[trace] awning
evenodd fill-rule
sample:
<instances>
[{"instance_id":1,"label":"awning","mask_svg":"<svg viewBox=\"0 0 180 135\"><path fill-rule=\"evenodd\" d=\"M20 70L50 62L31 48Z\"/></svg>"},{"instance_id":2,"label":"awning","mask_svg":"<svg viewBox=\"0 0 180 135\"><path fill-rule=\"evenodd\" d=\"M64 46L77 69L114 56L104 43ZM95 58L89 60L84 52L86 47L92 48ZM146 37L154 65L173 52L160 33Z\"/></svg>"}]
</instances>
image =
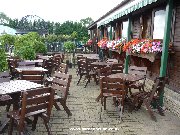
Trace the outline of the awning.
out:
<instances>
[{"instance_id":1,"label":"awning","mask_svg":"<svg viewBox=\"0 0 180 135\"><path fill-rule=\"evenodd\" d=\"M156 2L159 0L135 0L133 1L128 3L118 9L100 21L98 22L97 23L98 28L99 26L107 24L112 21L121 17L125 15L127 15L132 12L137 10L149 4L151 4Z\"/></svg>"}]
</instances>

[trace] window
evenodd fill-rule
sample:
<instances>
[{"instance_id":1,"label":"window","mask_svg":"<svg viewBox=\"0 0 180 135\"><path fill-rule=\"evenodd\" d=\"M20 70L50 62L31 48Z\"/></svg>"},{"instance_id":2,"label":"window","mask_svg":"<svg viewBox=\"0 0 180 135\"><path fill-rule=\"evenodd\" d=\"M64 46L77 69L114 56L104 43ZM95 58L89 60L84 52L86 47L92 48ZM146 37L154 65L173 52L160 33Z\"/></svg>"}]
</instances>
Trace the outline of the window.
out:
<instances>
[{"instance_id":1,"label":"window","mask_svg":"<svg viewBox=\"0 0 180 135\"><path fill-rule=\"evenodd\" d=\"M128 26L128 21L124 21L126 22L122 22L122 38L127 38Z\"/></svg>"},{"instance_id":2,"label":"window","mask_svg":"<svg viewBox=\"0 0 180 135\"><path fill-rule=\"evenodd\" d=\"M153 35L153 39L163 39L164 35L165 20L165 10L159 10L155 12L154 15L154 28Z\"/></svg>"}]
</instances>

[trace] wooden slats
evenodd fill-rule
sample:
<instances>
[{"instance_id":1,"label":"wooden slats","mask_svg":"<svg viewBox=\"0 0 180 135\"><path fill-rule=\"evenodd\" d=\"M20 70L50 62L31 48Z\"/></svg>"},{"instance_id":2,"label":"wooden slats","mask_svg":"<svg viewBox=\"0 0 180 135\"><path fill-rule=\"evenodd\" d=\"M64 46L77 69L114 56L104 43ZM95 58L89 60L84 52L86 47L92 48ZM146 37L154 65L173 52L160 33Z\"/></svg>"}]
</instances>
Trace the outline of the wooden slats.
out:
<instances>
[{"instance_id":1,"label":"wooden slats","mask_svg":"<svg viewBox=\"0 0 180 135\"><path fill-rule=\"evenodd\" d=\"M44 93L50 93L51 89L50 87L45 87L41 88L38 88L39 89L35 91L30 90L26 92L29 92L27 93L28 95L27 96L29 97L33 97L37 95L42 95ZM36 89L37 89L37 88L36 88Z\"/></svg>"}]
</instances>

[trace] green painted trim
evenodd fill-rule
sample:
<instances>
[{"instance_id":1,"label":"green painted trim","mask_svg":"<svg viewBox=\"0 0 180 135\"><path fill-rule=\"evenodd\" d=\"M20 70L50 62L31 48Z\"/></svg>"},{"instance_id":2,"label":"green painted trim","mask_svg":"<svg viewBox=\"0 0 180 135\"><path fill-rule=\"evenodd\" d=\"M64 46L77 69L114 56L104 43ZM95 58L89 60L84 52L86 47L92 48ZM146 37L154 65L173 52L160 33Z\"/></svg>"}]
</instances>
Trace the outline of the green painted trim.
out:
<instances>
[{"instance_id":1,"label":"green painted trim","mask_svg":"<svg viewBox=\"0 0 180 135\"><path fill-rule=\"evenodd\" d=\"M168 51L170 39L171 25L172 16L173 12L173 0L168 0L168 3L166 7L166 17L165 26L164 33L163 46L161 60L160 76L161 77L167 76L166 75L167 64L168 56Z\"/></svg>"},{"instance_id":2,"label":"green painted trim","mask_svg":"<svg viewBox=\"0 0 180 135\"><path fill-rule=\"evenodd\" d=\"M168 2L166 8L166 14L165 27L164 32L163 47L161 59L160 77L162 77L166 76L167 65L168 55L168 51L170 39L171 23L173 12L173 0L168 0ZM163 106L163 101L164 93L161 93L160 98L159 104L162 106Z\"/></svg>"},{"instance_id":3,"label":"green painted trim","mask_svg":"<svg viewBox=\"0 0 180 135\"><path fill-rule=\"evenodd\" d=\"M112 40L112 26L110 26L109 39L110 40Z\"/></svg>"},{"instance_id":4,"label":"green painted trim","mask_svg":"<svg viewBox=\"0 0 180 135\"><path fill-rule=\"evenodd\" d=\"M110 18L108 18L99 24L98 27L102 25L108 24L110 22L121 17L125 15L127 15L134 11L146 6L156 2L160 0L143 0L135 4L130 7L126 8L125 10L121 11L118 13L114 15Z\"/></svg>"},{"instance_id":5,"label":"green painted trim","mask_svg":"<svg viewBox=\"0 0 180 135\"><path fill-rule=\"evenodd\" d=\"M131 16L129 16L128 21L128 28L127 32L128 38L127 36L127 41L130 41L131 39L131 30L132 20ZM125 68L125 72L127 75L128 71L130 57L126 52Z\"/></svg>"}]
</instances>

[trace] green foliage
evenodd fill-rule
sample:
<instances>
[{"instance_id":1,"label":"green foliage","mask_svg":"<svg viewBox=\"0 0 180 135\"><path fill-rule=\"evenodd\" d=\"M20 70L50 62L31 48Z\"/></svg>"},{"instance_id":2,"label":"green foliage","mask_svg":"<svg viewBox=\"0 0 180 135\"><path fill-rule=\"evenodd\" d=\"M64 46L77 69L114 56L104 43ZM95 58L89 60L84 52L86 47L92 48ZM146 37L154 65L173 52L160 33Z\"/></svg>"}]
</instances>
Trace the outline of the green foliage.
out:
<instances>
[{"instance_id":1,"label":"green foliage","mask_svg":"<svg viewBox=\"0 0 180 135\"><path fill-rule=\"evenodd\" d=\"M18 36L16 40L14 46L15 44L15 55L18 56L23 59L28 59L32 60L35 59L35 53L46 53L47 51L47 49L45 45L42 41L42 38L39 36L40 35L34 32L30 32L30 33L24 35Z\"/></svg>"},{"instance_id":2,"label":"green foliage","mask_svg":"<svg viewBox=\"0 0 180 135\"><path fill-rule=\"evenodd\" d=\"M69 41L68 41L64 43L64 48L66 51L71 53L75 48L75 44L73 42Z\"/></svg>"},{"instance_id":3,"label":"green foliage","mask_svg":"<svg viewBox=\"0 0 180 135\"><path fill-rule=\"evenodd\" d=\"M27 60L34 60L36 56L35 53L35 48L34 50L33 46L29 45L28 47L27 45L22 47L21 47L19 51L20 55L21 58Z\"/></svg>"},{"instance_id":4,"label":"green foliage","mask_svg":"<svg viewBox=\"0 0 180 135\"><path fill-rule=\"evenodd\" d=\"M75 39L78 37L78 33L75 31L73 31L73 33L71 35L72 38Z\"/></svg>"},{"instance_id":5,"label":"green foliage","mask_svg":"<svg viewBox=\"0 0 180 135\"><path fill-rule=\"evenodd\" d=\"M73 40L76 38L77 41L83 41L85 36L86 37L89 38L88 33L88 31L87 26L91 24L93 22L92 18L88 17L84 19L81 19L79 22L67 21L61 24L62 23L56 22L57 23L48 21L47 22L42 19L43 20L36 20L33 22L27 20L23 20L23 17L21 20L15 19L10 19L9 22L10 23L4 24L12 28L24 30L47 30L49 34L54 34L58 37L47 37L51 39L46 39L46 41L52 43L52 42L63 41Z\"/></svg>"},{"instance_id":6,"label":"green foliage","mask_svg":"<svg viewBox=\"0 0 180 135\"><path fill-rule=\"evenodd\" d=\"M6 55L4 49L3 50L2 46L0 46L0 72L2 72L8 69L8 63L7 65Z\"/></svg>"},{"instance_id":7,"label":"green foliage","mask_svg":"<svg viewBox=\"0 0 180 135\"><path fill-rule=\"evenodd\" d=\"M15 36L9 34L5 34L5 35L0 36L0 41L3 46L7 44L9 45L13 45L15 41Z\"/></svg>"},{"instance_id":8,"label":"green foliage","mask_svg":"<svg viewBox=\"0 0 180 135\"><path fill-rule=\"evenodd\" d=\"M34 46L36 54L37 53L41 53L46 54L47 52L47 48L45 44L43 42L39 41L35 41L35 46Z\"/></svg>"}]
</instances>

